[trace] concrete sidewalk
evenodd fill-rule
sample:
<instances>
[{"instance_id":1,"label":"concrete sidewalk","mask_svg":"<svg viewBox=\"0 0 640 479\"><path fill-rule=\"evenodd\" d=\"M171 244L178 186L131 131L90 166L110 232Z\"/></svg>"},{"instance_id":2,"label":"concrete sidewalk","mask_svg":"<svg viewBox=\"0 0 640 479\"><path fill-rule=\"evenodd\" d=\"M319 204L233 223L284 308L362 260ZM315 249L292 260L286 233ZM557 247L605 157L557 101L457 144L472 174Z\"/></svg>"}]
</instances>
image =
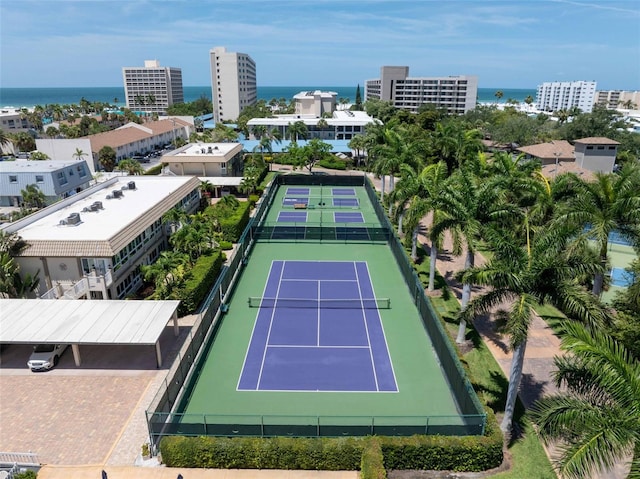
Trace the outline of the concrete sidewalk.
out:
<instances>
[{"instance_id":1,"label":"concrete sidewalk","mask_svg":"<svg viewBox=\"0 0 640 479\"><path fill-rule=\"evenodd\" d=\"M321 471L277 470L256 470L190 469L158 467L93 466L45 466L38 473L38 479L102 479L102 471L106 471L108 479L176 479L180 473L184 479L251 479L255 478L262 479L359 479L359 471Z\"/></svg>"}]
</instances>

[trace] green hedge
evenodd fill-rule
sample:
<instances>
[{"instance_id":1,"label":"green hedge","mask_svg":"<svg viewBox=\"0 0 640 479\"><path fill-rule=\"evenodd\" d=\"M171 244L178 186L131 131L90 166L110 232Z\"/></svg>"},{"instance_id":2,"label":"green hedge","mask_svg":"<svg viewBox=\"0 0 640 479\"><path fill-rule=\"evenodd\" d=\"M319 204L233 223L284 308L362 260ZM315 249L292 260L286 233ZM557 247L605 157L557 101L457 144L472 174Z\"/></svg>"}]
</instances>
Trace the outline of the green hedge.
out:
<instances>
[{"instance_id":1,"label":"green hedge","mask_svg":"<svg viewBox=\"0 0 640 479\"><path fill-rule=\"evenodd\" d=\"M387 477L384 465L384 460L381 447L380 438L375 436L373 437L369 437L363 450L361 461L361 473L360 475L362 479L384 479Z\"/></svg>"},{"instance_id":2,"label":"green hedge","mask_svg":"<svg viewBox=\"0 0 640 479\"><path fill-rule=\"evenodd\" d=\"M174 292L173 297L181 300L178 310L179 317L194 313L205 298L219 275L225 257L219 250L206 255L200 256L192 268L189 277L183 286Z\"/></svg>"},{"instance_id":3,"label":"green hedge","mask_svg":"<svg viewBox=\"0 0 640 479\"><path fill-rule=\"evenodd\" d=\"M329 169L341 170L345 170L349 167L347 162L336 157L332 155L332 157L326 159L320 160L317 164L317 166Z\"/></svg>"},{"instance_id":4,"label":"green hedge","mask_svg":"<svg viewBox=\"0 0 640 479\"><path fill-rule=\"evenodd\" d=\"M236 243L242 234L248 223L250 218L251 206L250 202L242 201L232 215L226 218L220 219L220 225L222 232L222 240Z\"/></svg>"},{"instance_id":5,"label":"green hedge","mask_svg":"<svg viewBox=\"0 0 640 479\"><path fill-rule=\"evenodd\" d=\"M207 437L164 437L159 446L163 462L169 467L241 469L323 470L359 470L364 444L363 438L290 438L286 437L268 438L247 438L241 437L229 438Z\"/></svg>"},{"instance_id":6,"label":"green hedge","mask_svg":"<svg viewBox=\"0 0 640 479\"><path fill-rule=\"evenodd\" d=\"M381 447L384 460L384 465L387 470L395 469L400 470L410 469L465 471L471 472L488 470L499 466L503 460L503 438L499 428L493 426L498 424L493 414L487 407L487 430L485 436L427 436L423 435L408 437L381 437Z\"/></svg>"}]
</instances>

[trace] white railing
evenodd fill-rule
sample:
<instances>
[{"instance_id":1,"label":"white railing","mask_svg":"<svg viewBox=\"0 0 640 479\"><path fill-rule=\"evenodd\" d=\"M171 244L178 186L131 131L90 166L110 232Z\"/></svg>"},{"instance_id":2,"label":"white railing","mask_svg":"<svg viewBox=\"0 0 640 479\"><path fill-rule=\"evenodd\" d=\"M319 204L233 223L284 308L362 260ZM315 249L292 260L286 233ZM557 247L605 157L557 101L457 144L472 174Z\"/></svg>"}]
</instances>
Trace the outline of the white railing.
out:
<instances>
[{"instance_id":1,"label":"white railing","mask_svg":"<svg viewBox=\"0 0 640 479\"><path fill-rule=\"evenodd\" d=\"M11 465L17 464L23 466L39 466L40 462L36 454L34 453L8 452L0 452L0 464L4 464Z\"/></svg>"},{"instance_id":2,"label":"white railing","mask_svg":"<svg viewBox=\"0 0 640 479\"><path fill-rule=\"evenodd\" d=\"M72 287L64 292L64 299L77 299L86 294L89 290L88 283L85 277L73 285Z\"/></svg>"},{"instance_id":3,"label":"white railing","mask_svg":"<svg viewBox=\"0 0 640 479\"><path fill-rule=\"evenodd\" d=\"M45 294L40 295L40 299L57 299L58 297L58 288L54 287L44 293Z\"/></svg>"}]
</instances>

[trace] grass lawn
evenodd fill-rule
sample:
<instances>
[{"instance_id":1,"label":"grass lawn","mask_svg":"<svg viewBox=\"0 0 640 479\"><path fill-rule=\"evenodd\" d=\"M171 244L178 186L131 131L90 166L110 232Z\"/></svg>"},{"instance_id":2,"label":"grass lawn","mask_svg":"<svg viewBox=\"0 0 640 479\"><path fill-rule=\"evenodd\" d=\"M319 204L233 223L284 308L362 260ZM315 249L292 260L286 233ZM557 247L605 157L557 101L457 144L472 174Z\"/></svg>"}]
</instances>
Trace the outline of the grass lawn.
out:
<instances>
[{"instance_id":1,"label":"grass lawn","mask_svg":"<svg viewBox=\"0 0 640 479\"><path fill-rule=\"evenodd\" d=\"M502 371L478 333L472 326L468 326L467 337L471 339L474 348L459 356L479 396L496 414L500 418L503 412L508 388L508 382ZM514 438L509 448L512 458L512 468L508 471L492 476L501 479L556 479L555 474L538 437L527 418L522 404L518 401L514 420L520 433ZM457 327L456 313L459 309L459 303L453 294L449 292L443 278L437 273L435 284L442 294L431 298L432 303L440 316L451 338L455 338ZM419 251L420 261L416 266L418 274L424 285L428 285L429 267L429 258L421 247ZM546 306L539 311L540 316L560 317L561 313L551 306Z\"/></svg>"}]
</instances>

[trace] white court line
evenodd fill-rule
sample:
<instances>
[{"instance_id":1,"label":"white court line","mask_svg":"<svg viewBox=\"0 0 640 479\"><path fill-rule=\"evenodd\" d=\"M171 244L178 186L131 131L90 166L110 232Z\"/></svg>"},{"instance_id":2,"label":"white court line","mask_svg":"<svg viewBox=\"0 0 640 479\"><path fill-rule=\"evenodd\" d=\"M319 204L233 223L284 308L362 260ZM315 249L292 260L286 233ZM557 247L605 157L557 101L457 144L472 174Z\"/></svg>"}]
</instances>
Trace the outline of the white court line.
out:
<instances>
[{"instance_id":1,"label":"white court line","mask_svg":"<svg viewBox=\"0 0 640 479\"><path fill-rule=\"evenodd\" d=\"M358 280L352 279L325 279L321 280L315 279L293 278L282 278L283 282L287 281L302 282L315 282L319 281L326 282L355 282Z\"/></svg>"},{"instance_id":2,"label":"white court line","mask_svg":"<svg viewBox=\"0 0 640 479\"><path fill-rule=\"evenodd\" d=\"M383 338L385 342L386 349L393 376L393 379L396 386L396 392L400 392L399 384L396 377L392 358L391 353L384 328L381 315L379 309L377 309L378 321L383 334ZM368 267L368 263L364 261L370 283L373 297L376 297L373 283L371 274Z\"/></svg>"},{"instance_id":3,"label":"white court line","mask_svg":"<svg viewBox=\"0 0 640 479\"><path fill-rule=\"evenodd\" d=\"M320 304L321 294L320 290L321 286L321 282L319 279L317 282L317 297L318 301L317 312L317 338L316 345L320 347L320 327L321 307L321 302Z\"/></svg>"},{"instance_id":4,"label":"white court line","mask_svg":"<svg viewBox=\"0 0 640 479\"><path fill-rule=\"evenodd\" d=\"M371 347L371 343L366 318L366 314L362 300L362 292L360 287L360 283L357 269L355 260L353 264L355 275L358 280L358 288L361 301L362 309L362 315L368 342L371 361L376 387L376 391L379 392L379 388L375 363L373 356L373 352Z\"/></svg>"},{"instance_id":5,"label":"white court line","mask_svg":"<svg viewBox=\"0 0 640 479\"><path fill-rule=\"evenodd\" d=\"M250 347L252 342L259 317L261 311L258 311L254 323L251 334L249 337L249 342L246 350L244 359L240 374L236 388L236 392L240 390L239 387L242 376L244 372L247 359ZM267 278L263 290L263 298L267 288L272 269L275 262L281 260L272 260ZM256 389L257 391L257 384Z\"/></svg>"},{"instance_id":6,"label":"white court line","mask_svg":"<svg viewBox=\"0 0 640 479\"><path fill-rule=\"evenodd\" d=\"M256 389L259 390L260 388L260 383L265 361L272 327L274 318L277 309L278 308L274 307L271 313L271 317L267 336L264 349L263 356L260 368L260 371L257 383ZM286 265L286 261L283 261L283 264L279 280L281 279ZM274 306L277 304L277 298L280 290L281 282L279 282L276 294L276 303Z\"/></svg>"},{"instance_id":7,"label":"white court line","mask_svg":"<svg viewBox=\"0 0 640 479\"><path fill-rule=\"evenodd\" d=\"M290 344L292 345L282 344L272 344L267 346L270 348L299 348L322 349L369 349L368 346L360 346L340 345L332 346L326 345L318 345L320 346L312 345L298 345Z\"/></svg>"}]
</instances>

